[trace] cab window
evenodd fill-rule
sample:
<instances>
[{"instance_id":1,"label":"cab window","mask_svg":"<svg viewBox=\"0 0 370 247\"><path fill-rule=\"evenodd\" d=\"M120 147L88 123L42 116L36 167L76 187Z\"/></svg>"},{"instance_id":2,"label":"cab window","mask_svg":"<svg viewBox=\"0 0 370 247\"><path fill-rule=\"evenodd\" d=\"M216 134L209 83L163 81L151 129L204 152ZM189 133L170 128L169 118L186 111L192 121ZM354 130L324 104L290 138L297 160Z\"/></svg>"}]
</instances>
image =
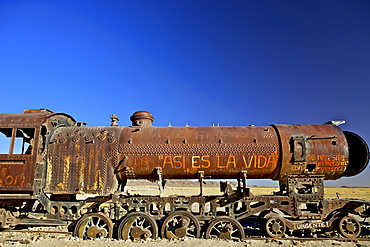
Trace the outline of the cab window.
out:
<instances>
[{"instance_id":1,"label":"cab window","mask_svg":"<svg viewBox=\"0 0 370 247\"><path fill-rule=\"evenodd\" d=\"M11 139L12 133L12 128L1 128L0 131L0 154L9 154L10 148Z\"/></svg>"},{"instance_id":2,"label":"cab window","mask_svg":"<svg viewBox=\"0 0 370 247\"><path fill-rule=\"evenodd\" d=\"M35 129L33 128L19 128L15 129L9 128L0 128L0 154L33 154L34 137Z\"/></svg>"}]
</instances>

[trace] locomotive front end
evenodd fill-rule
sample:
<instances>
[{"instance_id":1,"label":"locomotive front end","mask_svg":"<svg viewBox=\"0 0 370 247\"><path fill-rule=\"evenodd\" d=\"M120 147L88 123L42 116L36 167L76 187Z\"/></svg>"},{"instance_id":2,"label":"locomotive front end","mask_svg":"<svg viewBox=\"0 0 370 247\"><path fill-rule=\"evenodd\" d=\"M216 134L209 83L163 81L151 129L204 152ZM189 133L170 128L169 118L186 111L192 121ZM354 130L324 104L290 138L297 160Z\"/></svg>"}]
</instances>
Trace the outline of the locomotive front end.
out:
<instances>
[{"instance_id":1,"label":"locomotive front end","mask_svg":"<svg viewBox=\"0 0 370 247\"><path fill-rule=\"evenodd\" d=\"M274 125L279 137L279 142L281 146L281 170L279 174L279 181L291 175L323 175L325 180L333 180L338 179L344 176L353 176L358 174L367 167L369 156L369 150L365 141L359 136L351 132L343 132L340 128L333 124L329 124L313 125Z\"/></svg>"},{"instance_id":2,"label":"locomotive front end","mask_svg":"<svg viewBox=\"0 0 370 247\"><path fill-rule=\"evenodd\" d=\"M346 131L344 131L348 144L349 154L349 163L343 175L348 177L356 175L360 173L367 167L369 160L369 148L365 141L358 135L352 132Z\"/></svg>"}]
</instances>

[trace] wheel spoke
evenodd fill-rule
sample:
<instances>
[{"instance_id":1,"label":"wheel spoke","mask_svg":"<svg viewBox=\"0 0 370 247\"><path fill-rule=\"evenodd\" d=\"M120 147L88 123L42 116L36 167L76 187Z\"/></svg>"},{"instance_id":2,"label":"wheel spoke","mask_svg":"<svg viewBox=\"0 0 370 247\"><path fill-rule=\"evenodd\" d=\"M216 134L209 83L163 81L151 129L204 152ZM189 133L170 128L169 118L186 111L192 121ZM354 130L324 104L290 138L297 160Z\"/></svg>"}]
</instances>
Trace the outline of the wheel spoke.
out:
<instances>
[{"instance_id":1,"label":"wheel spoke","mask_svg":"<svg viewBox=\"0 0 370 247\"><path fill-rule=\"evenodd\" d=\"M220 238L239 241L237 240L241 240L245 239L244 230L240 223L234 219L226 216L221 216L211 221L206 231L206 233L205 237L208 238Z\"/></svg>"},{"instance_id":2,"label":"wheel spoke","mask_svg":"<svg viewBox=\"0 0 370 247\"><path fill-rule=\"evenodd\" d=\"M145 219L140 218L138 217L136 221L137 222L137 226L141 226L142 227L145 222Z\"/></svg>"},{"instance_id":3,"label":"wheel spoke","mask_svg":"<svg viewBox=\"0 0 370 247\"><path fill-rule=\"evenodd\" d=\"M278 238L281 237L285 234L286 228L286 226L284 220L279 216L273 216L271 217L266 219L265 224L265 231L268 237L269 236L274 238Z\"/></svg>"},{"instance_id":4,"label":"wheel spoke","mask_svg":"<svg viewBox=\"0 0 370 247\"><path fill-rule=\"evenodd\" d=\"M91 213L83 216L77 223L75 227L74 234L76 236L85 239L107 238L111 238L112 237L113 225L112 221L104 214L102 213Z\"/></svg>"},{"instance_id":5,"label":"wheel spoke","mask_svg":"<svg viewBox=\"0 0 370 247\"><path fill-rule=\"evenodd\" d=\"M129 239L133 240L146 239L151 238L156 239L158 235L158 228L156 223L154 219L149 215L145 213L141 212L134 212L129 214L123 219L119 225L118 230L118 238L123 240L127 240Z\"/></svg>"},{"instance_id":6,"label":"wheel spoke","mask_svg":"<svg viewBox=\"0 0 370 247\"><path fill-rule=\"evenodd\" d=\"M184 211L176 211L166 217L162 225L161 232L163 238L171 239L187 237L198 238L200 235L200 225L197 219L190 212Z\"/></svg>"},{"instance_id":7,"label":"wheel spoke","mask_svg":"<svg viewBox=\"0 0 370 247\"><path fill-rule=\"evenodd\" d=\"M213 230L215 230L219 233L221 233L221 231L216 227L214 227Z\"/></svg>"},{"instance_id":8,"label":"wheel spoke","mask_svg":"<svg viewBox=\"0 0 370 247\"><path fill-rule=\"evenodd\" d=\"M354 218L350 216L344 216L339 220L338 229L341 235L348 238L354 238L358 236L361 232L361 226L359 222Z\"/></svg>"}]
</instances>

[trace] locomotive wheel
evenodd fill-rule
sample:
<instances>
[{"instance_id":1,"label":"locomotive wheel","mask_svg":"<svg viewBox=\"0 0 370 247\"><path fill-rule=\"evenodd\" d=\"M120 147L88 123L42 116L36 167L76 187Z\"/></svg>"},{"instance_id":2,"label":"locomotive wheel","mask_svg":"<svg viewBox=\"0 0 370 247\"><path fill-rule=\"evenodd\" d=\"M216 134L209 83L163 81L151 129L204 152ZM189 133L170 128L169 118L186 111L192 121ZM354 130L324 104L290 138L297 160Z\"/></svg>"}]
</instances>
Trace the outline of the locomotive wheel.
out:
<instances>
[{"instance_id":1,"label":"locomotive wheel","mask_svg":"<svg viewBox=\"0 0 370 247\"><path fill-rule=\"evenodd\" d=\"M149 215L145 213L141 212L134 212L129 214L123 219L119 225L118 232L118 238L122 240L129 240L127 239L134 240L145 239L145 240L150 238L155 239L158 237L158 228L156 223L154 219Z\"/></svg>"},{"instance_id":2,"label":"locomotive wheel","mask_svg":"<svg viewBox=\"0 0 370 247\"><path fill-rule=\"evenodd\" d=\"M344 217L340 219L338 225L338 229L341 235L348 238L355 238L360 234L361 230L361 226L357 219L353 218L355 217L348 216L344 216Z\"/></svg>"},{"instance_id":3,"label":"locomotive wheel","mask_svg":"<svg viewBox=\"0 0 370 247\"><path fill-rule=\"evenodd\" d=\"M161 228L161 234L162 238L170 239L185 238L183 237L199 238L200 234L200 225L198 220L194 216L194 215L186 211L176 211L168 215L166 219L165 219Z\"/></svg>"},{"instance_id":4,"label":"locomotive wheel","mask_svg":"<svg viewBox=\"0 0 370 247\"><path fill-rule=\"evenodd\" d=\"M85 214L77 223L74 230L74 236L84 239L84 240L102 238L112 238L113 226L113 224L110 218L109 218L104 214L100 212L96 213Z\"/></svg>"},{"instance_id":5,"label":"locomotive wheel","mask_svg":"<svg viewBox=\"0 0 370 247\"><path fill-rule=\"evenodd\" d=\"M286 230L286 225L282 218L278 216L272 216L266 220L265 227L265 231L268 237L278 238L281 237L285 234Z\"/></svg>"},{"instance_id":6,"label":"locomotive wheel","mask_svg":"<svg viewBox=\"0 0 370 247\"><path fill-rule=\"evenodd\" d=\"M232 240L237 240L235 241L243 240L245 237L244 230L241 224L236 220L227 216L220 216L211 221L206 231L205 237L208 239L213 238L225 239Z\"/></svg>"}]
</instances>

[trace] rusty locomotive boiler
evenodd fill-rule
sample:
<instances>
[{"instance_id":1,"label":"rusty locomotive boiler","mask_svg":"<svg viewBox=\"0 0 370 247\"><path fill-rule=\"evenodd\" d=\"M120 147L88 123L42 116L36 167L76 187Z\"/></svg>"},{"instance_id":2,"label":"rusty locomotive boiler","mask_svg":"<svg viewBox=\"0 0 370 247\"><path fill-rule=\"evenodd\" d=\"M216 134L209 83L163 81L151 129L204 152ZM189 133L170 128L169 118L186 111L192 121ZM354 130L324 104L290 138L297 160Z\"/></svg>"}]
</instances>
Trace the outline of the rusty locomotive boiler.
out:
<instances>
[{"instance_id":1,"label":"rusty locomotive boiler","mask_svg":"<svg viewBox=\"0 0 370 247\"><path fill-rule=\"evenodd\" d=\"M87 239L111 237L116 228L118 238L123 239L199 237L214 238L243 239L249 226L245 227L246 218L255 223L253 227L270 237L280 237L290 232L334 232L350 238L358 237L363 229L367 230L367 225L359 223L358 217L369 217L369 202L352 199L324 199L324 180L332 180L357 175L366 168L369 158L369 148L360 136L351 132L342 131L335 122L312 125L285 125L230 127L153 127L153 115L144 111L135 112L131 117L132 125L127 127L118 127L116 116L111 116L111 126L89 127L66 114L54 113L47 110L26 110L20 114L0 114L0 228L6 228L33 225L70 225L76 236ZM167 179L199 179L200 194L188 197L164 196L163 191ZM159 182L159 195L130 195L124 190L129 179L146 179ZM269 196L254 196L246 186L247 179L270 179L279 181L280 190ZM235 190L225 182L220 183L223 195L204 195L202 185L205 179L236 179L239 183Z\"/></svg>"}]
</instances>

